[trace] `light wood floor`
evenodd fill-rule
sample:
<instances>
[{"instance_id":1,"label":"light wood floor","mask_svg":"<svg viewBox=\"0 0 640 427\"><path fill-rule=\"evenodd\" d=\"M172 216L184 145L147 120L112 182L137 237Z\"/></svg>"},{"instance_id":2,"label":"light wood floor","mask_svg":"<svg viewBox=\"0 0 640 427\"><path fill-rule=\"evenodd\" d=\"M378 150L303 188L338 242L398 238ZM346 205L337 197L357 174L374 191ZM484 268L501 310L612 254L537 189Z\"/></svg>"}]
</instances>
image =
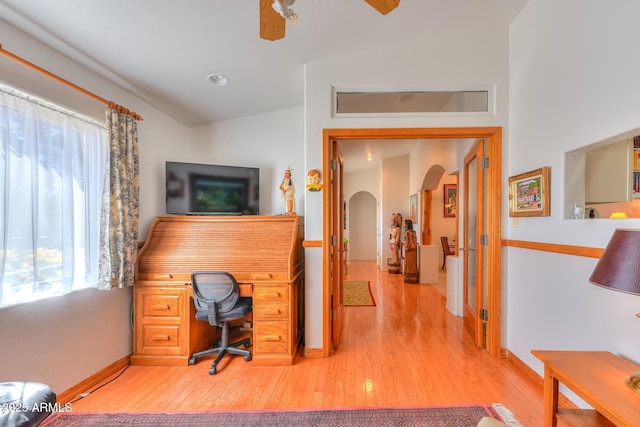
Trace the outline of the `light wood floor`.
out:
<instances>
[{"instance_id":1,"label":"light wood floor","mask_svg":"<svg viewBox=\"0 0 640 427\"><path fill-rule=\"evenodd\" d=\"M542 426L542 381L505 358L497 359L475 347L460 318L451 315L445 308L445 297L434 286L426 284L404 284L402 276L379 272L374 262L352 261L349 266L348 280L370 280L377 307L344 307L344 329L341 344L331 358L298 358L293 366L285 367L254 366L240 357L227 358L218 367L218 374L211 376L207 373L211 361L203 359L193 366L175 367L130 366L122 375L83 399L73 402L73 411L128 412L215 410L228 409L296 409L356 407L453 405L483 403L501 403L512 411L524 427Z\"/></svg>"}]
</instances>

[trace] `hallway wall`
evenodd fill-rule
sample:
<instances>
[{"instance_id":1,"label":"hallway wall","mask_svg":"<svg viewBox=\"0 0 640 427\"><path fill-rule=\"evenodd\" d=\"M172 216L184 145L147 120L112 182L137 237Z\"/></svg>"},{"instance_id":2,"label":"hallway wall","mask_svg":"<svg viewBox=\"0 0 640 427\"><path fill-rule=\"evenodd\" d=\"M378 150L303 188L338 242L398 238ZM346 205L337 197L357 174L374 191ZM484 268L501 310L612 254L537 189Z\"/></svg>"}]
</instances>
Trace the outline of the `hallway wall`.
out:
<instances>
[{"instance_id":1,"label":"hallway wall","mask_svg":"<svg viewBox=\"0 0 640 427\"><path fill-rule=\"evenodd\" d=\"M377 202L374 196L370 192L361 191L353 195L347 202L349 239L348 260L372 260L377 261L378 257L376 241L377 231Z\"/></svg>"}]
</instances>

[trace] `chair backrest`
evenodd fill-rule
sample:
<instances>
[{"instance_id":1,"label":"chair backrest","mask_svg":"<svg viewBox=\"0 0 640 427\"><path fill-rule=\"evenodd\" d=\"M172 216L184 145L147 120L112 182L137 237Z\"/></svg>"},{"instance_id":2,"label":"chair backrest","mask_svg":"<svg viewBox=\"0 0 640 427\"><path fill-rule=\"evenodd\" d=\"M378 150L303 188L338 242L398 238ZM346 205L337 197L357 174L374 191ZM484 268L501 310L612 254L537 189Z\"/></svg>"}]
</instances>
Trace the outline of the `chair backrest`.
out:
<instances>
[{"instance_id":1,"label":"chair backrest","mask_svg":"<svg viewBox=\"0 0 640 427\"><path fill-rule=\"evenodd\" d=\"M451 255L452 253L449 246L448 241L448 237L446 236L442 236L441 239L442 247L444 255Z\"/></svg>"},{"instance_id":2,"label":"chair backrest","mask_svg":"<svg viewBox=\"0 0 640 427\"><path fill-rule=\"evenodd\" d=\"M191 274L194 303L197 310L203 312L210 312L212 307L215 306L215 313L223 313L229 311L234 308L239 297L239 286L233 275L227 272L219 271L199 271Z\"/></svg>"}]
</instances>

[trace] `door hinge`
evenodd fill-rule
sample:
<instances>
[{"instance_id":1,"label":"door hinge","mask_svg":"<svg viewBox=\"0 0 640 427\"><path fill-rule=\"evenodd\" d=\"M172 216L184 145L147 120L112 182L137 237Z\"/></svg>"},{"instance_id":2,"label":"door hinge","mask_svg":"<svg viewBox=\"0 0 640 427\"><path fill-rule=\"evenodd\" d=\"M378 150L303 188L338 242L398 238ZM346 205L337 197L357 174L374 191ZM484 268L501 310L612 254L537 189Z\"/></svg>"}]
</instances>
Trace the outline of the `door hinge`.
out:
<instances>
[{"instance_id":1,"label":"door hinge","mask_svg":"<svg viewBox=\"0 0 640 427\"><path fill-rule=\"evenodd\" d=\"M487 234L484 234L480 235L480 245L483 246L488 246L489 244L489 238Z\"/></svg>"},{"instance_id":2,"label":"door hinge","mask_svg":"<svg viewBox=\"0 0 640 427\"><path fill-rule=\"evenodd\" d=\"M336 159L331 159L330 164L331 171L332 170L336 170L337 168L337 163Z\"/></svg>"},{"instance_id":3,"label":"door hinge","mask_svg":"<svg viewBox=\"0 0 640 427\"><path fill-rule=\"evenodd\" d=\"M488 320L488 310L486 309L481 309L479 312L480 321L481 320L487 322Z\"/></svg>"},{"instance_id":4,"label":"door hinge","mask_svg":"<svg viewBox=\"0 0 640 427\"><path fill-rule=\"evenodd\" d=\"M336 246L337 242L337 237L334 235L332 235L331 238L331 246Z\"/></svg>"},{"instance_id":5,"label":"door hinge","mask_svg":"<svg viewBox=\"0 0 640 427\"><path fill-rule=\"evenodd\" d=\"M335 321L337 319L337 315L335 310L332 310L332 321Z\"/></svg>"},{"instance_id":6,"label":"door hinge","mask_svg":"<svg viewBox=\"0 0 640 427\"><path fill-rule=\"evenodd\" d=\"M480 167L483 169L488 169L489 167L489 158L487 157L483 157L480 161Z\"/></svg>"}]
</instances>

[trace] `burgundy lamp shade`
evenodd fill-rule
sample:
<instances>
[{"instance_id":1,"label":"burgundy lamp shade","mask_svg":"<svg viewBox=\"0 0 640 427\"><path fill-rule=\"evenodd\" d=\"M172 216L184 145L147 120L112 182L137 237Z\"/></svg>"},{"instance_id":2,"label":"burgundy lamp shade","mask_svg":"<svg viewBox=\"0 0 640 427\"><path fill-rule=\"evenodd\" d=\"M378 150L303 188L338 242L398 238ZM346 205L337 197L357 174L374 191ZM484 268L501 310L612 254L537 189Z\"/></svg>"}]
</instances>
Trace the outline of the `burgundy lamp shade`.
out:
<instances>
[{"instance_id":1,"label":"burgundy lamp shade","mask_svg":"<svg viewBox=\"0 0 640 427\"><path fill-rule=\"evenodd\" d=\"M590 282L596 285L628 293L640 295L640 229L616 229L589 279Z\"/></svg>"}]
</instances>

